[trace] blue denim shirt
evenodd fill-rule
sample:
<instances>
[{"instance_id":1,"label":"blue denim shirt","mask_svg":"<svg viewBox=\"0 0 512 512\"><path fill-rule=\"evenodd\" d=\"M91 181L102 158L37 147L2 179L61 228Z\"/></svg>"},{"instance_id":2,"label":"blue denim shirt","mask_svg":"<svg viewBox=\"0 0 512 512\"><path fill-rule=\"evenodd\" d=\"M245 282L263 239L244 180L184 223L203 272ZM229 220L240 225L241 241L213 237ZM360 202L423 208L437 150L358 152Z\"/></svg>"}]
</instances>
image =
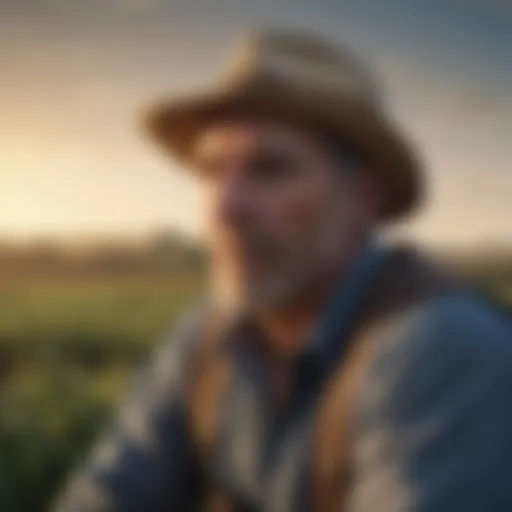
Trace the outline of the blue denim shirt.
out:
<instances>
[{"instance_id":1,"label":"blue denim shirt","mask_svg":"<svg viewBox=\"0 0 512 512\"><path fill-rule=\"evenodd\" d=\"M258 340L258 333L243 332L243 341L234 333L230 344L232 359L236 372L230 388L224 410L222 428L223 438L219 440L217 464L211 471L212 477L218 479L220 485L239 498L240 510L255 511L263 510L290 511L310 510L307 488L307 476L310 430L312 426L313 412L320 386L344 351L339 342L344 339L343 332L348 331L356 306L361 299L369 281L375 276L386 256L386 249L372 242L366 245L360 256L351 269L339 282L318 321L316 327L306 341L304 349L292 363L292 394L283 406L276 409L269 405L275 402L273 385L268 382L272 364L272 355L263 349L265 340Z\"/></svg>"},{"instance_id":2,"label":"blue denim shirt","mask_svg":"<svg viewBox=\"0 0 512 512\"><path fill-rule=\"evenodd\" d=\"M382 347L362 391L358 409L353 492L345 508L351 512L445 512L462 510L480 512L512 510L512 449L508 448L512 426L512 407L505 397L512 389L511 334L475 298L462 296L439 300L403 317L382 334ZM340 333L348 327L354 308L370 280L385 258L385 252L376 245L369 245L347 276L342 280L296 366L292 397L283 408L270 408L272 389L267 380L269 357L253 343L229 344L235 371L221 414L221 429L212 463L208 468L209 476L230 492L238 502L240 511L285 512L312 510L307 482L317 384L325 377L339 349ZM118 419L56 503L57 512L195 511L202 478L194 447L187 430L184 403L201 313L197 314L183 330L163 344L122 409Z\"/></svg>"}]
</instances>

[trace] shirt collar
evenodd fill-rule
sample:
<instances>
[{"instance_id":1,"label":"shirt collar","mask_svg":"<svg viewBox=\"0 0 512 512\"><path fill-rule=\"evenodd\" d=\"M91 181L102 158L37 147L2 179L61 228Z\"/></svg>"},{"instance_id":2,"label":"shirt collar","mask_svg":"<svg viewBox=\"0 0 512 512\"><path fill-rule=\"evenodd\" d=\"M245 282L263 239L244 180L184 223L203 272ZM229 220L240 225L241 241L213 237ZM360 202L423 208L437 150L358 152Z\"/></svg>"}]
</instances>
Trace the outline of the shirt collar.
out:
<instances>
[{"instance_id":1,"label":"shirt collar","mask_svg":"<svg viewBox=\"0 0 512 512\"><path fill-rule=\"evenodd\" d=\"M353 315L369 284L380 268L386 252L383 246L374 238L370 238L365 244L360 254L351 265L348 271L341 276L317 323L307 338L304 348L298 356L298 366L307 368L322 371L332 359L333 348L347 335ZM259 328L253 325L248 316L241 313L232 317L231 327L226 341L234 355L244 353L246 356L249 347L255 348L263 335ZM260 346L258 352L264 348Z\"/></svg>"},{"instance_id":2,"label":"shirt collar","mask_svg":"<svg viewBox=\"0 0 512 512\"><path fill-rule=\"evenodd\" d=\"M352 320L363 297L371 282L381 267L386 255L385 249L376 239L370 238L364 246L359 256L343 274L340 278L317 323L307 339L304 349L299 357L301 364L314 364L320 370L331 362L337 345L348 336Z\"/></svg>"}]
</instances>

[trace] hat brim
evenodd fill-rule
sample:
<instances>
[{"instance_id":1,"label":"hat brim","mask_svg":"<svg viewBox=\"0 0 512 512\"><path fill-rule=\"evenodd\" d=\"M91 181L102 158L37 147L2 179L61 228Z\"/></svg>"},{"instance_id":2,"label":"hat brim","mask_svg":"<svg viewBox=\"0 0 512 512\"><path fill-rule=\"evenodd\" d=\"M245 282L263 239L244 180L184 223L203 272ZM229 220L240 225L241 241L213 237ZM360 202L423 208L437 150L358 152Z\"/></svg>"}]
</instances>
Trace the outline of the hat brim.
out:
<instances>
[{"instance_id":1,"label":"hat brim","mask_svg":"<svg viewBox=\"0 0 512 512\"><path fill-rule=\"evenodd\" d=\"M217 92L200 94L176 100L158 103L145 113L144 125L149 134L160 147L174 155L177 160L186 165L191 163L194 143L203 129L216 120L225 116L247 113L273 116L324 127L343 138L351 140L375 163L374 168L381 176L386 186L386 202L381 214L382 221L396 220L410 214L420 204L424 194L424 185L417 155L406 138L374 111L351 100L334 105L319 98L311 102L311 97L303 98L288 94L281 96L274 94L225 94Z\"/></svg>"}]
</instances>

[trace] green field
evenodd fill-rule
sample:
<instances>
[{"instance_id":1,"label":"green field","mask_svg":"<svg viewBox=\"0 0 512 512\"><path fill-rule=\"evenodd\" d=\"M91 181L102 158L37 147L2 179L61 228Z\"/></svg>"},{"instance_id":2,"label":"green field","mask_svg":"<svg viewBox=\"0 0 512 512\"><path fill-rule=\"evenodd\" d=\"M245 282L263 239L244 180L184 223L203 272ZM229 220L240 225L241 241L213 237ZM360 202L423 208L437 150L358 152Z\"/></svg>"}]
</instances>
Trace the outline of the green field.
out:
<instances>
[{"instance_id":1,"label":"green field","mask_svg":"<svg viewBox=\"0 0 512 512\"><path fill-rule=\"evenodd\" d=\"M0 291L0 512L40 512L58 487L67 471L81 459L100 429L111 417L113 409L134 371L147 357L150 350L197 298L203 285L199 277L161 277L75 278L41 277L5 279ZM512 307L512 272L482 278L482 282L508 306Z\"/></svg>"},{"instance_id":2,"label":"green field","mask_svg":"<svg viewBox=\"0 0 512 512\"><path fill-rule=\"evenodd\" d=\"M61 280L39 278L30 280L14 280L0 289L0 510L8 512L41 512L69 468L80 459L101 427L111 417L113 406L136 369L146 358L153 345L167 333L180 315L195 301L201 285L196 278Z\"/></svg>"}]
</instances>

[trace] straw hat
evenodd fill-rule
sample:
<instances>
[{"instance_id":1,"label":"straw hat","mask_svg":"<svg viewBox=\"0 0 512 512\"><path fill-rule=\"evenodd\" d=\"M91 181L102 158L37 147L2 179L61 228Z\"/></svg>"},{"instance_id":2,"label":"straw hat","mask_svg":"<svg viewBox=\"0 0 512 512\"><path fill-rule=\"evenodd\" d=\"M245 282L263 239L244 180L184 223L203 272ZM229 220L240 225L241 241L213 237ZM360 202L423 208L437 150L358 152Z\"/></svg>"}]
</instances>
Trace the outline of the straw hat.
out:
<instances>
[{"instance_id":1,"label":"straw hat","mask_svg":"<svg viewBox=\"0 0 512 512\"><path fill-rule=\"evenodd\" d=\"M229 113L247 112L278 116L327 128L344 139L350 140L369 156L388 187L388 200L382 214L382 219L391 220L408 214L419 202L422 191L421 175L415 154L404 137L394 127L385 114L379 88L368 69L345 50L308 33L284 31L267 31L247 39L238 47L234 58L215 84L206 91L158 103L146 113L145 126L156 142L185 164L189 162L194 142L199 132L212 120Z\"/></svg>"}]
</instances>

